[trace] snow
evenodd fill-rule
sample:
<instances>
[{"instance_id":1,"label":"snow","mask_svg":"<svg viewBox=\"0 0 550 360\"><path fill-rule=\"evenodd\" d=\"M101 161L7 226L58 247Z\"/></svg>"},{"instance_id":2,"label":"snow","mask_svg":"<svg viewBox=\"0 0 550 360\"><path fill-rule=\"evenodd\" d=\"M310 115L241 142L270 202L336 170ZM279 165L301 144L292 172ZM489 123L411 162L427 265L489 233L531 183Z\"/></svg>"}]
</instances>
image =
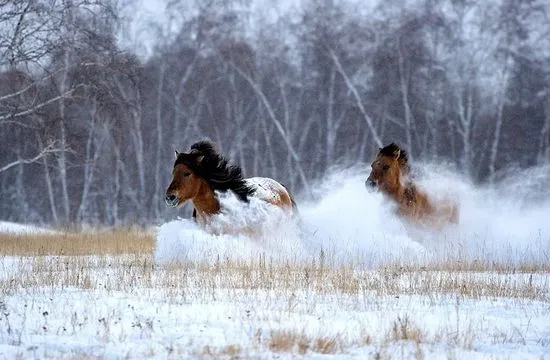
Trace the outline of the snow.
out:
<instances>
[{"instance_id":1,"label":"snow","mask_svg":"<svg viewBox=\"0 0 550 360\"><path fill-rule=\"evenodd\" d=\"M26 224L21 224L10 222L4 221L0 221L0 233L22 234L43 233L47 232L51 232L51 230L44 228L32 225Z\"/></svg>"},{"instance_id":2,"label":"snow","mask_svg":"<svg viewBox=\"0 0 550 360\"><path fill-rule=\"evenodd\" d=\"M332 353L336 358L372 358L379 353L384 358L409 358L420 352L427 358L513 358L540 359L550 356L550 315L547 302L524 299L490 298L470 299L458 295L378 295L367 293L349 294L307 290L289 292L284 289L234 289L219 287L223 282L213 285L212 289L202 289L198 284L202 277L190 275L176 295L166 288L150 288L142 282L123 292L100 289L90 290L68 287L35 288L2 298L0 306L4 315L0 324L0 357L42 358L76 357L135 358L194 358L209 351L217 355L234 346L247 357L266 357L294 358L298 350L279 351L274 340L278 334L292 334L312 341L308 356L321 358L320 347L315 348L315 339L335 339L339 348ZM403 339L398 326L406 324L413 338L415 329L419 329L419 342ZM513 281L515 277L508 274L505 279ZM155 277L164 275L160 271Z\"/></svg>"},{"instance_id":3,"label":"snow","mask_svg":"<svg viewBox=\"0 0 550 360\"><path fill-rule=\"evenodd\" d=\"M71 257L0 257L2 292L0 298L0 358L72 358L76 357L133 358L328 358L393 358L550 359L550 275L548 261L550 247L549 200L540 196L541 182L548 181L545 168L534 169L534 173L509 176L494 188L477 187L439 166L427 164L417 167L418 182L434 196L457 199L461 207L460 223L441 232L432 232L407 225L394 215L394 208L378 193L369 193L364 189L365 169L334 170L331 176L314 185L315 195L308 201L297 199L301 218L294 222L275 207L256 199L246 206L230 195L220 197L225 210L210 228L204 229L187 219L175 219L159 226L154 260L147 256ZM230 224L244 229L260 225L260 233L215 235ZM456 263L480 264L479 270L457 270Z\"/></svg>"},{"instance_id":4,"label":"snow","mask_svg":"<svg viewBox=\"0 0 550 360\"><path fill-rule=\"evenodd\" d=\"M159 263L177 258L174 251L168 251L172 258L165 258L168 249L176 248L195 253L192 258L218 253L229 258L247 258L251 254L266 254L271 257L307 261L317 257L322 250L334 263L357 262L370 266L400 263L430 264L436 262L458 261L479 262L483 264L512 264L535 265L548 264L550 259L550 199L540 198L538 184L546 180L540 174L549 173L547 168L533 169L531 174L511 175L494 188L478 188L440 165L424 164L416 170L422 174L418 180L421 187L428 189L431 196L436 199L453 198L460 206L460 220L458 225L452 225L440 232L414 227L397 217L391 203L387 202L380 193L370 193L365 190L364 182L368 174L362 169L337 170L333 175L316 185L316 200L307 202L298 200L299 221L281 220L274 207L262 207L261 201L247 206L230 196L223 199L228 210L215 221L218 229L232 227L242 228L271 219L263 225L263 234L252 239L248 237L221 237L204 232L191 221L177 220L160 226L156 259ZM533 181L537 184L529 184L525 176ZM236 248L241 251L232 252Z\"/></svg>"},{"instance_id":5,"label":"snow","mask_svg":"<svg viewBox=\"0 0 550 360\"><path fill-rule=\"evenodd\" d=\"M279 258L288 258L290 254L300 254L304 252L303 247L298 237L297 224L289 215L281 209L264 201L257 197L251 197L250 202L246 205L230 193L218 195L224 211L204 227L199 226L192 220L180 219L166 223L159 228L157 238L156 259L160 264L176 260L199 260L214 261L220 257L225 259L238 260L246 260L267 253L273 256L278 255Z\"/></svg>"}]
</instances>

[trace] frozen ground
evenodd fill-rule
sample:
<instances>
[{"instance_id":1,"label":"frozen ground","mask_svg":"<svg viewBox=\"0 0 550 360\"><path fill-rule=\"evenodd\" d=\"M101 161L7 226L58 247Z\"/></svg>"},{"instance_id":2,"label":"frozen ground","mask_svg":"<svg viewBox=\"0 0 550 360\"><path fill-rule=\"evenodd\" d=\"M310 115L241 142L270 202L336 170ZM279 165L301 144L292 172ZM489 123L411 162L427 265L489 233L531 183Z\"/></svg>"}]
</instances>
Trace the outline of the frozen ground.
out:
<instances>
[{"instance_id":1,"label":"frozen ground","mask_svg":"<svg viewBox=\"0 0 550 360\"><path fill-rule=\"evenodd\" d=\"M493 189L476 188L453 175L438 171L436 176L420 176L419 181L438 196L454 196L461 204L461 224L442 233L432 233L404 226L380 196L363 191L364 174L341 172L317 185L316 199L300 206L301 222L282 221L254 201L249 209L239 208L230 197L224 199L230 210L219 219L220 226L268 220L263 235L257 238L210 235L186 220L175 220L159 226L155 254L94 256L2 257L0 261L0 358L296 358L379 358L550 359L550 229L548 200L536 195L546 169L539 169L516 183L512 177ZM426 174L433 173L428 166L423 168ZM244 215L234 222L232 215Z\"/></svg>"},{"instance_id":2,"label":"frozen ground","mask_svg":"<svg viewBox=\"0 0 550 360\"><path fill-rule=\"evenodd\" d=\"M24 277L21 285L6 285L0 300L0 358L145 358L176 358L217 357L290 358L301 355L317 359L329 355L339 358L415 358L544 359L550 357L549 273L521 274L487 272L405 271L393 268L359 272L350 268L323 269L306 266L274 267L257 263L242 264L186 265L150 268L150 262L135 259L79 260L73 266L71 259L51 258L45 262L16 259L14 276Z\"/></svg>"},{"instance_id":3,"label":"frozen ground","mask_svg":"<svg viewBox=\"0 0 550 360\"><path fill-rule=\"evenodd\" d=\"M26 225L10 222L0 221L0 233L26 234L33 234L40 233L51 232L51 230L44 228L32 225Z\"/></svg>"}]
</instances>

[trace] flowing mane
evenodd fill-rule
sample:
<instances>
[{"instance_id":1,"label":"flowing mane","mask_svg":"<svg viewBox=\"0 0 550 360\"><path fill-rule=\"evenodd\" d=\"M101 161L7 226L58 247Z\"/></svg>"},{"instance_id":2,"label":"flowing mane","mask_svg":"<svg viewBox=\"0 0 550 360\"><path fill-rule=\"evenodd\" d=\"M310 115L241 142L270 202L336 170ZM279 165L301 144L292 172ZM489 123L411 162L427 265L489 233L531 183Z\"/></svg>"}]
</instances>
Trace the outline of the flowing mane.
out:
<instances>
[{"instance_id":1,"label":"flowing mane","mask_svg":"<svg viewBox=\"0 0 550 360\"><path fill-rule=\"evenodd\" d=\"M397 153L401 154L399 156L404 162L408 162L408 156L407 152L399 147L399 146L392 142L388 145L382 148L380 148L379 153L381 155L389 156L393 156Z\"/></svg>"},{"instance_id":2,"label":"flowing mane","mask_svg":"<svg viewBox=\"0 0 550 360\"><path fill-rule=\"evenodd\" d=\"M217 151L213 143L205 140L192 144L190 153L179 153L173 167L175 167L179 164L183 164L190 168L193 172L203 179L215 190L225 192L229 190L235 193L240 200L247 202L249 201L248 197L254 195L255 189L247 184L242 174L242 169L236 165L229 165L228 160Z\"/></svg>"},{"instance_id":3,"label":"flowing mane","mask_svg":"<svg viewBox=\"0 0 550 360\"><path fill-rule=\"evenodd\" d=\"M378 157L379 156L395 157L398 161L402 169L406 173L410 172L410 168L408 154L405 150L401 149L398 145L392 142L388 145L384 147L379 149Z\"/></svg>"}]
</instances>

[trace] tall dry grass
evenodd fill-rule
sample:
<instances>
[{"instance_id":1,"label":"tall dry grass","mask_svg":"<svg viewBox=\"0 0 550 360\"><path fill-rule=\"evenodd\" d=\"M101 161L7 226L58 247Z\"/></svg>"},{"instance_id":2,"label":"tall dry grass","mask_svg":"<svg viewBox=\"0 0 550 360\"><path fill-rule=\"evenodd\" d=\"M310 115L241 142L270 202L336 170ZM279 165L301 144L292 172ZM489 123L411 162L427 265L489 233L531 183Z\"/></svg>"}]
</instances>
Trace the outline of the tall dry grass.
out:
<instances>
[{"instance_id":1,"label":"tall dry grass","mask_svg":"<svg viewBox=\"0 0 550 360\"><path fill-rule=\"evenodd\" d=\"M432 266L417 266L387 265L372 269L356 264L327 265L322 253L318 259L308 262L291 262L271 261L263 257L246 261L220 260L213 263L202 261L190 261L161 265L155 264L153 258L155 240L153 232L134 229L20 235L0 234L0 256L17 256L22 257L10 265L10 270L16 273L17 277L0 279L0 288L23 288L60 285L123 291L138 286L153 287L180 294L182 290L191 288L212 291L218 289L277 291L283 294L314 292L318 294L343 294L353 296L373 295L378 296L421 295L440 296L444 294L458 294L463 297L477 299L491 297L501 297L548 300L550 296L548 288L548 268L542 267L493 266L463 262L436 263Z\"/></svg>"},{"instance_id":2,"label":"tall dry grass","mask_svg":"<svg viewBox=\"0 0 550 360\"><path fill-rule=\"evenodd\" d=\"M32 256L55 255L73 256L88 255L109 255L132 254L152 254L155 242L154 232L137 228L131 229L114 229L87 231L65 231L45 233L18 234L6 233L0 233L0 255L17 256Z\"/></svg>"}]
</instances>

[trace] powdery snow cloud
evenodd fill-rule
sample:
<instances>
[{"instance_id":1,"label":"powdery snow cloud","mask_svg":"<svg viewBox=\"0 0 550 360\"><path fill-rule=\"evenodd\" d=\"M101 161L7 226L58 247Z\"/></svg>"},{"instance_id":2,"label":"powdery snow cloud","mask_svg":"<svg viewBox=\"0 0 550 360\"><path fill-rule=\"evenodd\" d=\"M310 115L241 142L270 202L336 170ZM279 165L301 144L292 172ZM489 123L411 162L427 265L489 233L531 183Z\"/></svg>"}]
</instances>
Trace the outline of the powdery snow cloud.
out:
<instances>
[{"instance_id":1,"label":"powdery snow cloud","mask_svg":"<svg viewBox=\"0 0 550 360\"><path fill-rule=\"evenodd\" d=\"M156 259L161 262L173 260L211 260L218 257L227 258L252 259L262 254L284 261L291 260L307 261L319 257L322 250L327 261L361 263L366 265L422 263L452 261L516 264L538 264L548 262L550 254L550 224L547 219L550 209L550 200L535 201L529 185L523 180L522 191L510 189L514 183L519 184L520 175L511 175L495 188L476 187L456 174L434 165L421 165L418 183L434 198L451 197L460 203L460 223L441 232L434 232L416 228L395 217L392 205L379 193L370 193L364 188L365 172L354 170L338 171L315 186L317 193L314 201L299 201L300 223L267 221L262 237L256 238L243 236L213 235L202 230L189 220L176 220L160 226L158 233ZM218 220L228 226L233 221L243 227L251 219L255 222L277 215L263 211L260 218L252 214L258 211L258 203L248 207L226 198L225 202L233 212L233 216L222 215Z\"/></svg>"}]
</instances>

